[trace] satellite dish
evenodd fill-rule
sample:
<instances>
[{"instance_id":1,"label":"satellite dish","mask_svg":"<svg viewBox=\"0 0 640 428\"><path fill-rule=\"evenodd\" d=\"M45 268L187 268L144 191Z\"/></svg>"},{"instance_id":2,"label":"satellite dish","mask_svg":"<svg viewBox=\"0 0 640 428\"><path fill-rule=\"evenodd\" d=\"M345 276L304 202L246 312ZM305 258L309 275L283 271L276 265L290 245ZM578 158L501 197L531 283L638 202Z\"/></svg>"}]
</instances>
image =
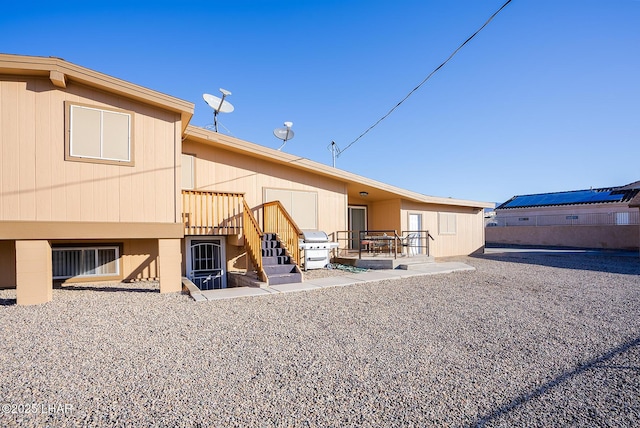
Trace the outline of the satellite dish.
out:
<instances>
[{"instance_id":1,"label":"satellite dish","mask_svg":"<svg viewBox=\"0 0 640 428\"><path fill-rule=\"evenodd\" d=\"M234 108L232 104L224 100L225 95L223 98L217 97L213 95L204 93L203 97L206 103L217 112L228 113L233 112Z\"/></svg>"},{"instance_id":2,"label":"satellite dish","mask_svg":"<svg viewBox=\"0 0 640 428\"><path fill-rule=\"evenodd\" d=\"M226 96L231 95L231 92L224 89L220 88L220 92L223 94L221 98L207 93L203 94L203 98L208 105L214 110L214 128L215 132L218 132L217 121L217 116L219 112L226 113L234 112L234 108L232 104L225 100Z\"/></svg>"},{"instance_id":3,"label":"satellite dish","mask_svg":"<svg viewBox=\"0 0 640 428\"><path fill-rule=\"evenodd\" d=\"M273 132L275 137L279 139L283 140L283 144L276 150L281 150L285 146L286 142L294 137L294 133L291 129L293 122L284 122L285 128L276 128Z\"/></svg>"}]
</instances>

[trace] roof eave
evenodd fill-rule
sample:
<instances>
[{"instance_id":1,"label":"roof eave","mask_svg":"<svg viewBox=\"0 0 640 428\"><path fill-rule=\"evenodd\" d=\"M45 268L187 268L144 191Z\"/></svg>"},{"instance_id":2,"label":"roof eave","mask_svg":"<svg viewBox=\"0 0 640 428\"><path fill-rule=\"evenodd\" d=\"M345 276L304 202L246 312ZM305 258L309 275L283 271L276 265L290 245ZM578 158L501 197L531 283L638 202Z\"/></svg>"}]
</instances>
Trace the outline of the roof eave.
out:
<instances>
[{"instance_id":1,"label":"roof eave","mask_svg":"<svg viewBox=\"0 0 640 428\"><path fill-rule=\"evenodd\" d=\"M280 164L307 171L343 182L349 185L356 185L365 190L369 188L379 190L387 193L394 197L416 202L441 205L470 207L479 209L486 208L494 208L494 203L429 196L390 185L304 158L221 134L191 125L186 128L185 136L201 143L218 146L230 151Z\"/></svg>"},{"instance_id":2,"label":"roof eave","mask_svg":"<svg viewBox=\"0 0 640 428\"><path fill-rule=\"evenodd\" d=\"M117 78L76 65L59 58L0 54L0 74L11 75L24 75L48 77L56 87L65 88L69 81L80 83L90 87L98 88L131 99L178 113L181 117L183 132L194 114L194 104Z\"/></svg>"}]
</instances>

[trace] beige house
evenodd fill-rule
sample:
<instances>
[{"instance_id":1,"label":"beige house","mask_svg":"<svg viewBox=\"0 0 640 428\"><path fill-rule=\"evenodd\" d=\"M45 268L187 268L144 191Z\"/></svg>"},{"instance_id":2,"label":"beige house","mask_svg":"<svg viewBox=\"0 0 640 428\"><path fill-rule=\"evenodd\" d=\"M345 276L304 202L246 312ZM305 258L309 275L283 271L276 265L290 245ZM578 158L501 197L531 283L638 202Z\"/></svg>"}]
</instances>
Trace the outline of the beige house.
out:
<instances>
[{"instance_id":1,"label":"beige house","mask_svg":"<svg viewBox=\"0 0 640 428\"><path fill-rule=\"evenodd\" d=\"M493 206L487 203L426 196L194 126L188 125L195 105L55 58L0 55L0 287L16 287L18 304L39 304L51 300L53 283L159 279L161 293L181 290L181 277L197 271L207 272L218 288L226 286L228 270L262 270L261 240L267 233L276 234L294 263L299 260L298 240L300 229L322 230L341 243L342 250L349 250L354 244L350 230L428 230L433 237L429 253L435 257L469 254L484 247L483 208Z\"/></svg>"},{"instance_id":2,"label":"beige house","mask_svg":"<svg viewBox=\"0 0 640 428\"><path fill-rule=\"evenodd\" d=\"M496 216L490 221L486 231L486 243L502 245L508 244L519 245L552 246L585 248L637 250L640 225L639 212L633 206L633 201L640 193L640 181L615 187L515 196L495 209Z\"/></svg>"}]
</instances>

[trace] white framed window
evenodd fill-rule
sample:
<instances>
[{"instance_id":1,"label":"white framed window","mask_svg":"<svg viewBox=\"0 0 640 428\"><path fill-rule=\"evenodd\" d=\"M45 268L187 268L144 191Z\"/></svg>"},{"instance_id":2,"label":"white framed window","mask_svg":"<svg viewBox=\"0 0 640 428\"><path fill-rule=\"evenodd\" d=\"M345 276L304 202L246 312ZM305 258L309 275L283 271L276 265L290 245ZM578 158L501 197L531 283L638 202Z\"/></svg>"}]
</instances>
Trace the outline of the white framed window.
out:
<instances>
[{"instance_id":1,"label":"white framed window","mask_svg":"<svg viewBox=\"0 0 640 428\"><path fill-rule=\"evenodd\" d=\"M118 246L101 246L99 247L56 247L52 248L52 257L53 279L65 279L75 277L84 277L88 278L112 276L120 276L119 254L120 250Z\"/></svg>"},{"instance_id":2,"label":"white framed window","mask_svg":"<svg viewBox=\"0 0 640 428\"><path fill-rule=\"evenodd\" d=\"M442 213L438 213L439 235L455 235L457 232L457 218L455 213L444 213L440 212Z\"/></svg>"},{"instance_id":3,"label":"white framed window","mask_svg":"<svg viewBox=\"0 0 640 428\"><path fill-rule=\"evenodd\" d=\"M100 108L67 102L66 138L65 159L89 162L108 163L133 166L133 142L132 138L133 118L133 112L122 110Z\"/></svg>"}]
</instances>

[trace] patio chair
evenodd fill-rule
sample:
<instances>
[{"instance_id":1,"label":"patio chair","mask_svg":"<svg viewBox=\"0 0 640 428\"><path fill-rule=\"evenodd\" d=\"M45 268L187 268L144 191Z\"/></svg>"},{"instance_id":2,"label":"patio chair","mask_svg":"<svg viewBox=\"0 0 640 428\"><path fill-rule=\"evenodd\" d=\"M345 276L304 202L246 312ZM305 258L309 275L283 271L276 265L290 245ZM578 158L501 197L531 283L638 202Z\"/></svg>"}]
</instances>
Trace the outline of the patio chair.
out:
<instances>
[{"instance_id":1,"label":"patio chair","mask_svg":"<svg viewBox=\"0 0 640 428\"><path fill-rule=\"evenodd\" d=\"M412 233L409 233L406 237L402 238L401 243L404 255L406 248L406 254L408 257L418 255L420 250L419 245L420 234L416 232Z\"/></svg>"}]
</instances>

